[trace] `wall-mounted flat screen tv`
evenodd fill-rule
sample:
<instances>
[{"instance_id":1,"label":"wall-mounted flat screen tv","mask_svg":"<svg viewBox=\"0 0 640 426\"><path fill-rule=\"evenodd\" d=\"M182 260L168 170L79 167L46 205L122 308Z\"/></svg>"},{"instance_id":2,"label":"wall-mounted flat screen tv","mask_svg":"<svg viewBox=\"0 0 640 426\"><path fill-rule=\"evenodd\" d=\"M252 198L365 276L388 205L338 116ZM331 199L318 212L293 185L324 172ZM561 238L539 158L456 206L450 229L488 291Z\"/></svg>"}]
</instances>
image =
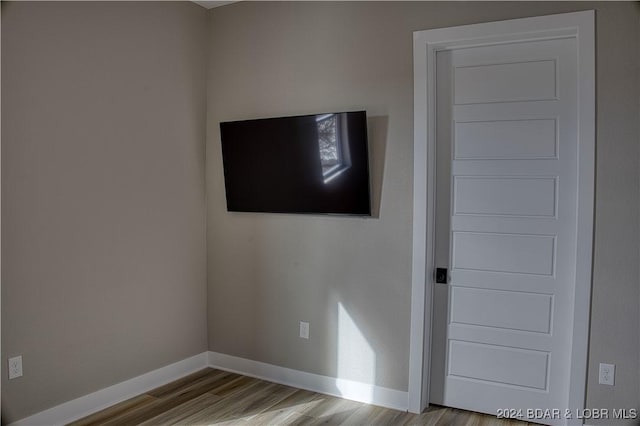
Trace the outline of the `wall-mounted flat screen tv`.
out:
<instances>
[{"instance_id":1,"label":"wall-mounted flat screen tv","mask_svg":"<svg viewBox=\"0 0 640 426\"><path fill-rule=\"evenodd\" d=\"M371 210L366 111L358 111L226 122L220 123L227 210L237 212L254 212L328 214L371 216Z\"/></svg>"}]
</instances>

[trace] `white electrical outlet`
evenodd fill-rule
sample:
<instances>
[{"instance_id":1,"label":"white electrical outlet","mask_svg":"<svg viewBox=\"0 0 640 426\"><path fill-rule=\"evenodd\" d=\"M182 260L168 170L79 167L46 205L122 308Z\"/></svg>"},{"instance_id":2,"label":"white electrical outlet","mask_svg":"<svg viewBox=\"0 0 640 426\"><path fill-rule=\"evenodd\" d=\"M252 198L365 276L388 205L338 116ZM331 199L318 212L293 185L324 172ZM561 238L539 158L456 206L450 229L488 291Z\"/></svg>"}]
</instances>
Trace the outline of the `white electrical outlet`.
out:
<instances>
[{"instance_id":1,"label":"white electrical outlet","mask_svg":"<svg viewBox=\"0 0 640 426\"><path fill-rule=\"evenodd\" d=\"M16 356L8 359L8 375L10 380L23 376L22 365L22 356Z\"/></svg>"},{"instance_id":2,"label":"white electrical outlet","mask_svg":"<svg viewBox=\"0 0 640 426\"><path fill-rule=\"evenodd\" d=\"M309 339L309 324L308 322L300 321L299 332L299 336L300 338Z\"/></svg>"},{"instance_id":3,"label":"white electrical outlet","mask_svg":"<svg viewBox=\"0 0 640 426\"><path fill-rule=\"evenodd\" d=\"M615 377L615 365L611 364L599 363L599 384L614 385Z\"/></svg>"}]
</instances>

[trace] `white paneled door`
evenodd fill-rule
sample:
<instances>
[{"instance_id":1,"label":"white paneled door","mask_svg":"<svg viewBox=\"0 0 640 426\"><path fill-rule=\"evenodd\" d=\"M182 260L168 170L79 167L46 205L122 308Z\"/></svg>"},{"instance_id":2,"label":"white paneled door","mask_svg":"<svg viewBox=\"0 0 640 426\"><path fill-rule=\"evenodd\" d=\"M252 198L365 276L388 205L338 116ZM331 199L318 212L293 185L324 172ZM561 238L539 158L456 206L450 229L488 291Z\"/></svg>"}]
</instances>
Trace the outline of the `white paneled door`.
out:
<instances>
[{"instance_id":1,"label":"white paneled door","mask_svg":"<svg viewBox=\"0 0 640 426\"><path fill-rule=\"evenodd\" d=\"M443 50L436 54L436 231L435 266L448 269L448 283L435 283L430 393L432 403L494 414L509 408L508 414L550 424L563 423L569 395L577 246L578 159L578 89L576 37L568 37Z\"/></svg>"}]
</instances>

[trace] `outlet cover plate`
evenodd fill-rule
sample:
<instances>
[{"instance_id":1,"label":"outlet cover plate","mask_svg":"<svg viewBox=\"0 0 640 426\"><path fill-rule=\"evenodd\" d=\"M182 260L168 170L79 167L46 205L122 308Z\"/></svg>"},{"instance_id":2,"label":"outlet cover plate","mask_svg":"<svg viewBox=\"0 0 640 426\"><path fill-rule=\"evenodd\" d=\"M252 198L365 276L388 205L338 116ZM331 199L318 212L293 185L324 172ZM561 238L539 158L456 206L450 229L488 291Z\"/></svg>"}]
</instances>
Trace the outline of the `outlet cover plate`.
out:
<instances>
[{"instance_id":1,"label":"outlet cover plate","mask_svg":"<svg viewBox=\"0 0 640 426\"><path fill-rule=\"evenodd\" d=\"M17 356L8 359L8 375L10 380L23 376L22 365L22 356Z\"/></svg>"},{"instance_id":2,"label":"outlet cover plate","mask_svg":"<svg viewBox=\"0 0 640 426\"><path fill-rule=\"evenodd\" d=\"M300 321L300 324L299 337L305 339L309 339L309 324L308 322Z\"/></svg>"},{"instance_id":3,"label":"outlet cover plate","mask_svg":"<svg viewBox=\"0 0 640 426\"><path fill-rule=\"evenodd\" d=\"M614 385L615 379L615 365L611 364L600 363L599 368L599 384Z\"/></svg>"}]
</instances>

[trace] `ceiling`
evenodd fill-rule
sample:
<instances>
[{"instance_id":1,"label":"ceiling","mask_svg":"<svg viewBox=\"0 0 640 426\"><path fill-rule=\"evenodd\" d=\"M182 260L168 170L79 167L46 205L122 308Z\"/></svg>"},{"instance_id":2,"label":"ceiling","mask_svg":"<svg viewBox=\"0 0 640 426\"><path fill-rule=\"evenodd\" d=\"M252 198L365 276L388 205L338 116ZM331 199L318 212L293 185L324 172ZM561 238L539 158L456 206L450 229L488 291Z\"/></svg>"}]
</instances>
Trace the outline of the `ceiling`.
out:
<instances>
[{"instance_id":1,"label":"ceiling","mask_svg":"<svg viewBox=\"0 0 640 426\"><path fill-rule=\"evenodd\" d=\"M208 9L211 9L217 7L222 6L233 3L237 2L235 1L221 1L201 0L197 1L195 0L191 0L198 4Z\"/></svg>"}]
</instances>

